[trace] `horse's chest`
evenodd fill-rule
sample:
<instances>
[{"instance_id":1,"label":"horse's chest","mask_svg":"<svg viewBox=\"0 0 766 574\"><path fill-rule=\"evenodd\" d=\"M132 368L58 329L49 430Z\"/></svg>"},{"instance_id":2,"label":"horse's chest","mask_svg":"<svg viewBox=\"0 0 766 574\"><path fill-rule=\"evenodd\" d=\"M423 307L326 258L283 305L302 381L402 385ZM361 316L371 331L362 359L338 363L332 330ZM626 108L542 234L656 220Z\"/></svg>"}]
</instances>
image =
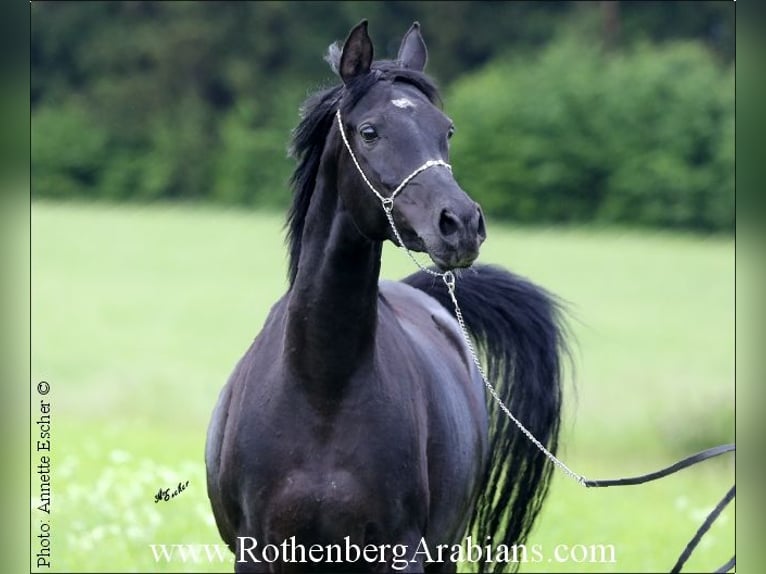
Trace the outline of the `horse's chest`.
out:
<instances>
[{"instance_id":1,"label":"horse's chest","mask_svg":"<svg viewBox=\"0 0 766 574\"><path fill-rule=\"evenodd\" d=\"M249 446L261 451L270 468L312 468L316 471L342 469L361 473L382 472L398 465L415 474L424 454L421 446L425 440L427 413L416 406L422 401L391 401L390 392L371 379L362 384L350 386L350 390L341 397L330 398L287 390L272 400L259 415L248 422L249 430L244 435L261 437L257 444Z\"/></svg>"},{"instance_id":2,"label":"horse's chest","mask_svg":"<svg viewBox=\"0 0 766 574\"><path fill-rule=\"evenodd\" d=\"M400 530L404 522L425 521L428 506L427 463L424 448L424 425L411 408L393 409L382 395L368 390L353 394L333 405L319 403L304 396L284 397L273 400L272 411L253 418L243 436L258 437L247 444L248 490L256 496L251 499L260 518L263 535L277 539L283 534L294 533L307 540L327 542L349 536L361 544L391 529Z\"/></svg>"}]
</instances>

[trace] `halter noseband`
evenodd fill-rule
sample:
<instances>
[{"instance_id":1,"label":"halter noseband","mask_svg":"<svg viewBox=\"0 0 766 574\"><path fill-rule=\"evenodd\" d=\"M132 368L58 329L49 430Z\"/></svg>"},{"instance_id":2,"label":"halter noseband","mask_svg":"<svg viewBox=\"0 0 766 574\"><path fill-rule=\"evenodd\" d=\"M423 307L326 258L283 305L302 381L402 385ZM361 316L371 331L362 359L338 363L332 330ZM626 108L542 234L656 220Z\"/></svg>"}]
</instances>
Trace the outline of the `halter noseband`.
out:
<instances>
[{"instance_id":1,"label":"halter noseband","mask_svg":"<svg viewBox=\"0 0 766 574\"><path fill-rule=\"evenodd\" d=\"M365 183L381 202L384 209L389 214L393 208L394 199L413 178L422 172L432 167L439 166L445 167L452 172L452 166L446 162L440 159L432 160L428 160L403 179L403 180L394 190L390 197L384 197L371 183L366 176L359 163L350 145L343 127L340 109L338 109L336 114L338 125L343 142L355 166Z\"/></svg>"}]
</instances>

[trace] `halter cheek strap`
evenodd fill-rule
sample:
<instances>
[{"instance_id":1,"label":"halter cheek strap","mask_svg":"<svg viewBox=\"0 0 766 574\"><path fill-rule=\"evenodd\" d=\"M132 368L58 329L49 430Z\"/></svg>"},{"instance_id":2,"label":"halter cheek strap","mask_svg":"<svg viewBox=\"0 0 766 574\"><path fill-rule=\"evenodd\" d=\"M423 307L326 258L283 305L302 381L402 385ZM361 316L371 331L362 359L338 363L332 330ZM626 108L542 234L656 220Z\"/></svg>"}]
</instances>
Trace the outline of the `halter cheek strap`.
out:
<instances>
[{"instance_id":1,"label":"halter cheek strap","mask_svg":"<svg viewBox=\"0 0 766 574\"><path fill-rule=\"evenodd\" d=\"M348 141L343 125L340 111L338 108L336 115L339 130L344 144L358 172L365 183L381 202L387 220L399 245L420 270L435 277L441 278L450 290L450 294L454 297L455 278L452 271L439 272L422 265L413 255L405 244L398 230L393 217L393 208L394 200L401 190L416 176L427 169L437 166L442 166L452 171L451 165L442 160L428 160L403 179L389 197L384 197L371 183L362 169Z\"/></svg>"},{"instance_id":2,"label":"halter cheek strap","mask_svg":"<svg viewBox=\"0 0 766 574\"><path fill-rule=\"evenodd\" d=\"M432 167L439 166L445 167L452 171L451 165L441 159L429 160L424 163L403 179L403 180L392 193L390 197L384 197L371 183L366 176L359 163L349 143L343 126L340 109L337 110L336 116L340 133L344 144L356 168L363 180L373 193L377 196L386 212L390 213L393 208L393 202L396 197L413 178L422 172Z\"/></svg>"}]
</instances>

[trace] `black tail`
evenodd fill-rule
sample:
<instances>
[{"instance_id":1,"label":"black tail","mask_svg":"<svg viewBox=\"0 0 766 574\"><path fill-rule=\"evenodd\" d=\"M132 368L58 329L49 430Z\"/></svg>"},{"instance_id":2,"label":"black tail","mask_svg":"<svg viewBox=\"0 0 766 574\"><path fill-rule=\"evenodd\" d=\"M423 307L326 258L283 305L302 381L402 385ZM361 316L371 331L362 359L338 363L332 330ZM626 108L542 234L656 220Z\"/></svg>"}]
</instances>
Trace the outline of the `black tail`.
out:
<instances>
[{"instance_id":1,"label":"black tail","mask_svg":"<svg viewBox=\"0 0 766 574\"><path fill-rule=\"evenodd\" d=\"M461 273L456 282L456 294L466 325L478 351L489 380L512 413L552 454L557 450L562 400L561 377L561 357L566 351L561 306L552 295L525 279L493 266L476 265ZM474 541L484 546L489 542L486 537L491 537L492 546L524 543L540 510L548 490L553 466L541 451L524 436L487 393L489 417L489 455L467 533L473 535ZM432 296L451 312L455 309L443 282L425 273L416 273L403 281ZM510 567L515 570L519 565L495 563L490 570L497 571ZM480 572L490 565L479 564Z\"/></svg>"}]
</instances>

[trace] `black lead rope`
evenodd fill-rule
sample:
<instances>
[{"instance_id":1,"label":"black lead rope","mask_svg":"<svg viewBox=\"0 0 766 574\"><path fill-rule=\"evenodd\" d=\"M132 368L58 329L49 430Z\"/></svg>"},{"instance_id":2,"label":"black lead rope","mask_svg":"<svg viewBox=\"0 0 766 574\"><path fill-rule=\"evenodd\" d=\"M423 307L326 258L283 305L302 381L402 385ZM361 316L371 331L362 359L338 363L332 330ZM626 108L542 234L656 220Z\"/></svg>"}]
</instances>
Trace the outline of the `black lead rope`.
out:
<instances>
[{"instance_id":1,"label":"black lead rope","mask_svg":"<svg viewBox=\"0 0 766 574\"><path fill-rule=\"evenodd\" d=\"M696 454L685 458L669 466L658 471L634 477L617 479L603 480L585 480L585 487L598 487L621 486L636 485L641 484L662 478L683 469L698 463L731 451L735 451L735 444L727 444L707 449Z\"/></svg>"},{"instance_id":2,"label":"black lead rope","mask_svg":"<svg viewBox=\"0 0 766 574\"><path fill-rule=\"evenodd\" d=\"M604 480L585 480L585 487L595 487L625 486L641 484L659 479L701 462L735 450L735 444L726 444L707 449L696 454L685 458L669 466L654 472L634 477ZM735 485L731 488L710 513L686 546L671 570L671 574L677 574L691 555L704 535L735 495ZM719 573L727 573L736 565L736 556L732 556L732 558L714 572Z\"/></svg>"},{"instance_id":3,"label":"black lead rope","mask_svg":"<svg viewBox=\"0 0 766 574\"><path fill-rule=\"evenodd\" d=\"M735 555L732 558L719 568L715 570L715 574L724 574L730 571L735 567L736 563Z\"/></svg>"},{"instance_id":4,"label":"black lead rope","mask_svg":"<svg viewBox=\"0 0 766 574\"><path fill-rule=\"evenodd\" d=\"M735 497L735 486L733 486L711 512L697 531L692 539L687 545L671 571L671 574L678 574L683 566L703 536L709 529L720 514L728 504ZM735 560L735 556L731 559L732 565Z\"/></svg>"}]
</instances>

